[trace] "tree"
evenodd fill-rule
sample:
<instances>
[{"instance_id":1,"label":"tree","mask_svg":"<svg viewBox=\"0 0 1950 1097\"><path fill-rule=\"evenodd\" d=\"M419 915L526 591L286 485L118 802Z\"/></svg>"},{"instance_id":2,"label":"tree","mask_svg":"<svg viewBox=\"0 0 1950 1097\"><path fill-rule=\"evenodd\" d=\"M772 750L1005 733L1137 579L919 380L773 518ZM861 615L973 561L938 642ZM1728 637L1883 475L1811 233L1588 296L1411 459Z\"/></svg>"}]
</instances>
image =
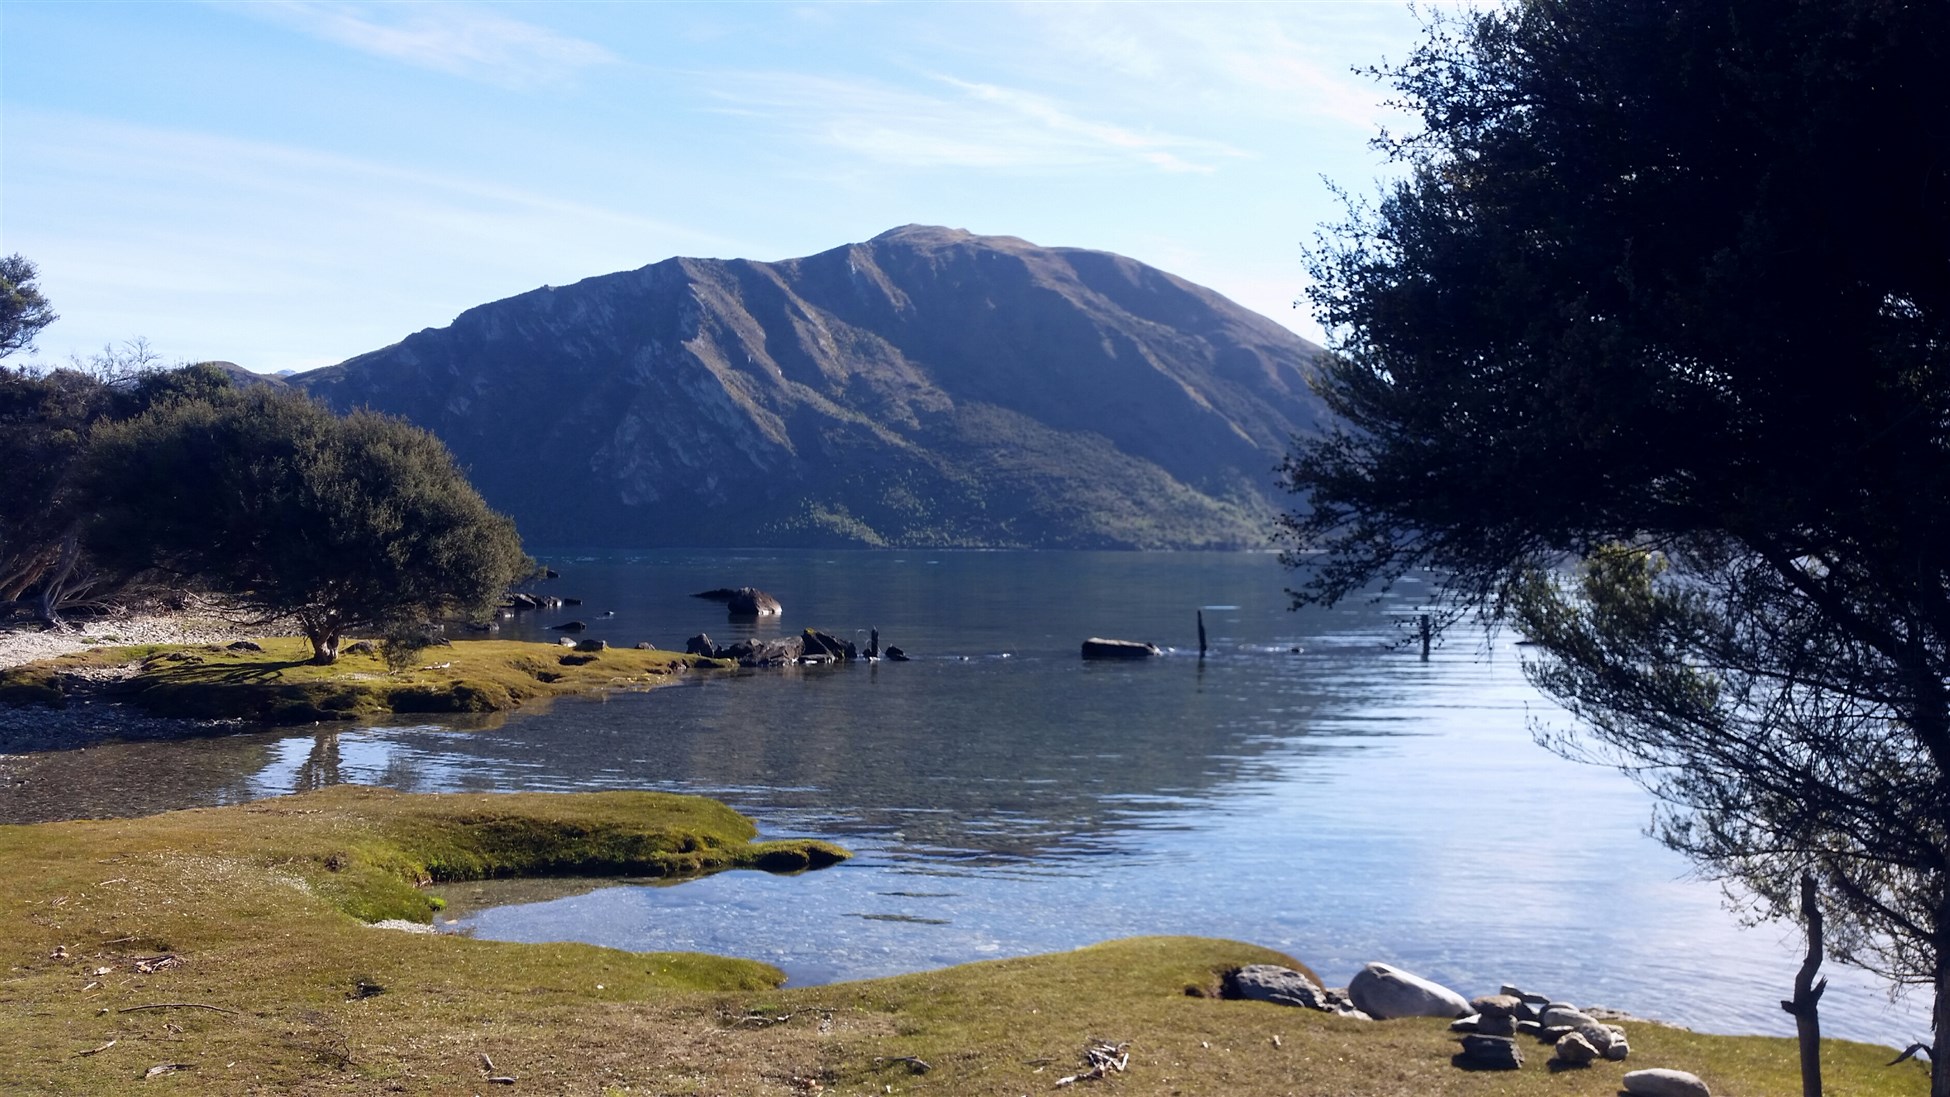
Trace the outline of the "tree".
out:
<instances>
[{"instance_id":1,"label":"tree","mask_svg":"<svg viewBox=\"0 0 1950 1097\"><path fill-rule=\"evenodd\" d=\"M1303 603L1330 603L1422 568L1443 572L1442 621L1511 614L1537 645L1536 681L1587 721L1590 738L1664 797L1663 835L1784 917L1804 867L1827 885L1836 954L1936 988L1933 1094L1950 1096L1950 509L1950 95L1935 76L1950 60L1950 7L1890 0L1535 0L1432 22L1422 45L1390 74L1420 128L1379 142L1404 172L1313 251L1311 300L1332 342L1317 383L1342 424L1294 446L1283 479L1305 502L1282 522ZM1568 555L1589 561L1572 581L1539 578Z\"/></svg>"},{"instance_id":2,"label":"tree","mask_svg":"<svg viewBox=\"0 0 1950 1097\"><path fill-rule=\"evenodd\" d=\"M313 646L315 663L332 663L346 629L384 627L448 615L483 614L528 565L511 521L487 508L437 438L400 420L362 411L340 418L302 394L265 385L229 391L216 399L188 397L166 402L136 417L97 428L88 458L88 484L103 513L89 540L130 567L157 567L213 585L266 618L293 617Z\"/></svg>"},{"instance_id":3,"label":"tree","mask_svg":"<svg viewBox=\"0 0 1950 1097\"><path fill-rule=\"evenodd\" d=\"M35 264L16 253L0 259L0 358L31 347L38 332L59 318L35 283L39 277Z\"/></svg>"}]
</instances>

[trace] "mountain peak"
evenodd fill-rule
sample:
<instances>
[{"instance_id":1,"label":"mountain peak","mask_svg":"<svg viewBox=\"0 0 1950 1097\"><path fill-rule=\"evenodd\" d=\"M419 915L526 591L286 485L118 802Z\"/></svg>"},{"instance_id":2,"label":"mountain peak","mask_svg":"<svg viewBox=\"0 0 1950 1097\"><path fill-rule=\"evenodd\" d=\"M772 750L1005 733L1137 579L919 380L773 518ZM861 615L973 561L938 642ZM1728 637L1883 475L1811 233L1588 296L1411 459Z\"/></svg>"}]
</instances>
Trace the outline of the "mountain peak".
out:
<instances>
[{"instance_id":1,"label":"mountain peak","mask_svg":"<svg viewBox=\"0 0 1950 1097\"><path fill-rule=\"evenodd\" d=\"M293 380L338 408L366 406L406 417L444 438L490 503L514 516L531 543L598 546L819 544L1101 548L1234 547L1265 544L1281 501L1271 476L1292 434L1313 429L1320 409L1302 374L1318 348L1214 293L1128 258L938 226L908 225L809 258L767 262L679 259L471 308L454 324Z\"/></svg>"}]
</instances>

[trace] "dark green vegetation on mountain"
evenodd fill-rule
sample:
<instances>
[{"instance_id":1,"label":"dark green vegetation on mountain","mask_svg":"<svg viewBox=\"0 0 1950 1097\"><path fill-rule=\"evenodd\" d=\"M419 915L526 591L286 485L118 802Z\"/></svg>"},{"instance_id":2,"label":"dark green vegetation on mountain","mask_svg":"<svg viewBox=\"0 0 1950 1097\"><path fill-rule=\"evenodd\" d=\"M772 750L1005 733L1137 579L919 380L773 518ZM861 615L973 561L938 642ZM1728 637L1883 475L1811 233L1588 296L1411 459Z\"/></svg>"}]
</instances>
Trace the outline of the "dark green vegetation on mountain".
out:
<instances>
[{"instance_id":1,"label":"dark green vegetation on mountain","mask_svg":"<svg viewBox=\"0 0 1950 1097\"><path fill-rule=\"evenodd\" d=\"M811 257L772 263L681 258L483 305L384 349L291 380L339 408L368 407L404 417L442 437L490 504L514 516L530 541L598 545L938 545L1044 547L1232 547L1265 543L1275 509L1273 469L1292 434L1313 427L1317 405L1301 373L1318 348L1207 290L1121 256L912 225Z\"/></svg>"},{"instance_id":2,"label":"dark green vegetation on mountain","mask_svg":"<svg viewBox=\"0 0 1950 1097\"><path fill-rule=\"evenodd\" d=\"M491 1077L513 1078L513 1091L557 1094L882 1092L972 1094L1045 1092L1083 1068L1083 1048L1095 1042L1129 1043L1129 1069L1100 1084L1122 1094L1485 1095L1611 1097L1625 1069L1652 1061L1697 1072L1724 1093L1787 1093L1793 1072L1786 1040L1705 1036L1648 1024L1632 1026L1633 1061L1556 1074L1534 1062L1516 1074L1462 1072L1450 1063L1458 1045L1440 1019L1361 1023L1307 1010L1213 998L1224 970L1253 962L1302 966L1272 951L1236 942L1160 937L838 986L778 989L782 974L764 963L683 953L633 953L579 944L521 944L373 929L363 920L439 918L425 883L526 875L680 876L729 868L829 865L846 853L818 841L756 842L751 822L711 800L651 793L407 795L351 785L301 795L141 818L0 827L0 1001L8 1020L0 1067L10 1091L94 1093L420 1093L489 1092ZM1827 1045L1832 1073L1854 1093L1890 1097L1920 1093L1924 1073L1913 1064L1883 1070L1887 1049L1835 1042Z\"/></svg>"},{"instance_id":3,"label":"dark green vegetation on mountain","mask_svg":"<svg viewBox=\"0 0 1950 1097\"><path fill-rule=\"evenodd\" d=\"M1578 715L1587 733L1561 745L1621 766L1655 793L1661 837L1777 917L1799 918L1802 880L1819 880L1833 954L1902 983L1934 986L1933 1094L1950 1097L1950 506L1950 87L1950 6L1862 0L1738 0L1707 5L1634 0L1553 0L1444 18L1393 78L1422 128L1386 145L1407 171L1317 256L1315 301L1336 342L1322 390L1344 423L1298 449L1288 477L1312 508L1290 520L1309 601L1331 602L1424 567L1448 574L1447 609L1508 613L1532 642L1532 680ZM1809 1038L1815 1013L1805 985L1796 1011Z\"/></svg>"}]
</instances>

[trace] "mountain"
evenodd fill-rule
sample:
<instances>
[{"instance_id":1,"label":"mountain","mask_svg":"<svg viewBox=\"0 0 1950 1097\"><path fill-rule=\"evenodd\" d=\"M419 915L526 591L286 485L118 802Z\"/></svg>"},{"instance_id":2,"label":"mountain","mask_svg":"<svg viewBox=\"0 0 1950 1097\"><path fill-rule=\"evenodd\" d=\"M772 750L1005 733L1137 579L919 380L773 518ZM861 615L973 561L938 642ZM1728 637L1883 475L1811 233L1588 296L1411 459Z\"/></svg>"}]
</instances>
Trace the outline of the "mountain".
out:
<instances>
[{"instance_id":1,"label":"mountain","mask_svg":"<svg viewBox=\"0 0 1950 1097\"><path fill-rule=\"evenodd\" d=\"M809 257L773 262L679 258L485 304L391 346L288 379L340 409L363 405L405 417L443 437L489 502L513 516L530 543L593 546L866 545L1091 548L1239 547L1264 544L1278 503L1273 472L1292 434L1312 429L1322 411L1302 375L1319 348L1213 292L1121 255L910 225Z\"/></svg>"}]
</instances>

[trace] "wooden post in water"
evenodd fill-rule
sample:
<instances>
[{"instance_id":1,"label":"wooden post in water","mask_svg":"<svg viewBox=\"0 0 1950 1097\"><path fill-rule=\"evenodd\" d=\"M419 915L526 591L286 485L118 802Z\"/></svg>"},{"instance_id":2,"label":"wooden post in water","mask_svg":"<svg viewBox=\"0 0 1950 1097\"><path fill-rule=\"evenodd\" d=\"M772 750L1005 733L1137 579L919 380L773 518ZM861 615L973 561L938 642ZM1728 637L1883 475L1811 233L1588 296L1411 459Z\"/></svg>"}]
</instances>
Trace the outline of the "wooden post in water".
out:
<instances>
[{"instance_id":1,"label":"wooden post in water","mask_svg":"<svg viewBox=\"0 0 1950 1097\"><path fill-rule=\"evenodd\" d=\"M1432 634L1432 622L1430 614L1424 613L1419 616L1419 634L1421 650L1421 660L1427 662L1430 657Z\"/></svg>"},{"instance_id":2,"label":"wooden post in water","mask_svg":"<svg viewBox=\"0 0 1950 1097\"><path fill-rule=\"evenodd\" d=\"M1203 621L1202 608L1197 613L1197 619L1199 646L1199 653L1201 660L1205 657L1207 650L1207 637Z\"/></svg>"}]
</instances>

